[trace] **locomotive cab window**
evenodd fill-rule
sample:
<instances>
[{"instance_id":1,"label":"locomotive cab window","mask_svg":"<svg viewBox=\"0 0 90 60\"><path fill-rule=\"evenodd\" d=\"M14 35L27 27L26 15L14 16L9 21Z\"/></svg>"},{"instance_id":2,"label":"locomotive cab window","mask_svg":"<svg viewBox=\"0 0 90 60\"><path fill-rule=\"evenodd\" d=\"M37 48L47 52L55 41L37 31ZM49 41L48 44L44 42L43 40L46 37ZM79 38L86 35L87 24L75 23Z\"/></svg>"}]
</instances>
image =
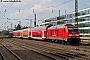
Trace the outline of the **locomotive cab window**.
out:
<instances>
[{"instance_id":1,"label":"locomotive cab window","mask_svg":"<svg viewBox=\"0 0 90 60\"><path fill-rule=\"evenodd\" d=\"M69 33L70 31L74 31L73 30L72 28L68 28Z\"/></svg>"},{"instance_id":2,"label":"locomotive cab window","mask_svg":"<svg viewBox=\"0 0 90 60\"><path fill-rule=\"evenodd\" d=\"M68 28L69 33L70 31L77 32L78 30L78 28Z\"/></svg>"},{"instance_id":3,"label":"locomotive cab window","mask_svg":"<svg viewBox=\"0 0 90 60\"><path fill-rule=\"evenodd\" d=\"M78 30L78 28L73 28L73 29L76 33Z\"/></svg>"}]
</instances>

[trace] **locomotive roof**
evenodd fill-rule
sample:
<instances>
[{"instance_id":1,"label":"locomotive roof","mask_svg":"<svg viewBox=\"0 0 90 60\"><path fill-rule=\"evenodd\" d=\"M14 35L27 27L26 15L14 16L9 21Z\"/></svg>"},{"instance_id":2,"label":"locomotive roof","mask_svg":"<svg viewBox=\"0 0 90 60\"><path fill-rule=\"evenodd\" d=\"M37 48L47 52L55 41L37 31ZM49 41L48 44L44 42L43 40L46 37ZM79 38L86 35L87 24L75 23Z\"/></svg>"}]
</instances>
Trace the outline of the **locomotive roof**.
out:
<instances>
[{"instance_id":1,"label":"locomotive roof","mask_svg":"<svg viewBox=\"0 0 90 60\"><path fill-rule=\"evenodd\" d=\"M35 27L31 29L33 30L43 30L47 28L44 26L39 26L41 27Z\"/></svg>"},{"instance_id":2,"label":"locomotive roof","mask_svg":"<svg viewBox=\"0 0 90 60\"><path fill-rule=\"evenodd\" d=\"M17 31L12 31L14 32L18 32L23 30L15 30Z\"/></svg>"},{"instance_id":3,"label":"locomotive roof","mask_svg":"<svg viewBox=\"0 0 90 60\"><path fill-rule=\"evenodd\" d=\"M22 30L28 30L29 28L25 29Z\"/></svg>"},{"instance_id":4,"label":"locomotive roof","mask_svg":"<svg viewBox=\"0 0 90 60\"><path fill-rule=\"evenodd\" d=\"M63 25L58 25L52 26L48 29L57 28L62 28L64 26L75 26L71 24L61 24Z\"/></svg>"}]
</instances>

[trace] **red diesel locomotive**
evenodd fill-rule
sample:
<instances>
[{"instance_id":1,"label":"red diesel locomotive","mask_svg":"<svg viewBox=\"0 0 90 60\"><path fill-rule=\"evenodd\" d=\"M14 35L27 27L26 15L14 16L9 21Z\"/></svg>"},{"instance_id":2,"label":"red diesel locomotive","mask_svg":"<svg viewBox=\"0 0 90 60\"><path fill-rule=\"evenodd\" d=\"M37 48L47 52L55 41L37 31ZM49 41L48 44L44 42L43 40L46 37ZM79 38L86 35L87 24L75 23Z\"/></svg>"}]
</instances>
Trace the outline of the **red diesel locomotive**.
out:
<instances>
[{"instance_id":1,"label":"red diesel locomotive","mask_svg":"<svg viewBox=\"0 0 90 60\"><path fill-rule=\"evenodd\" d=\"M66 24L64 25L60 26L62 25L50 26L45 26L47 27L44 26L32 28L28 28L28 29L21 30L10 32L9 36L10 35L13 35L10 37L14 37L25 38L38 39L39 39L43 40L54 41L62 42L63 44L67 43L78 44L80 43L80 34L77 26L75 26L71 24Z\"/></svg>"}]
</instances>

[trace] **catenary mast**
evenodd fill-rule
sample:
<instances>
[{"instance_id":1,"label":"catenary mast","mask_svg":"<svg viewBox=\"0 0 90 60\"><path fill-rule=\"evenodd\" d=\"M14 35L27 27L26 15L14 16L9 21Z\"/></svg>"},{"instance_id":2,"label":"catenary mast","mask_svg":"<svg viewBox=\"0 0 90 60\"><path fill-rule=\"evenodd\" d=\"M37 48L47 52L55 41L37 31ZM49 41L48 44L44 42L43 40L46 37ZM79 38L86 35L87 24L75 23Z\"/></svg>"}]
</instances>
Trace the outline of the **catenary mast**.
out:
<instances>
[{"instance_id":1,"label":"catenary mast","mask_svg":"<svg viewBox=\"0 0 90 60\"><path fill-rule=\"evenodd\" d=\"M78 26L78 0L75 0L75 25Z\"/></svg>"}]
</instances>

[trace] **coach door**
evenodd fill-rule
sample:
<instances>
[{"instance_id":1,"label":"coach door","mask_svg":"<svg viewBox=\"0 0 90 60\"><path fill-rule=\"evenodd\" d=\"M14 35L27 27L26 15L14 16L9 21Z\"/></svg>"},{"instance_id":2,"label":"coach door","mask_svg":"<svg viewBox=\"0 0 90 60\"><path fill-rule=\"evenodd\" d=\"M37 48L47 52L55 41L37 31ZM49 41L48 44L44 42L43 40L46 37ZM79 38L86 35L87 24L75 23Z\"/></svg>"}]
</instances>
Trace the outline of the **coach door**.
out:
<instances>
[{"instance_id":1,"label":"coach door","mask_svg":"<svg viewBox=\"0 0 90 60\"><path fill-rule=\"evenodd\" d=\"M42 31L42 40L44 37L44 31Z\"/></svg>"}]
</instances>

